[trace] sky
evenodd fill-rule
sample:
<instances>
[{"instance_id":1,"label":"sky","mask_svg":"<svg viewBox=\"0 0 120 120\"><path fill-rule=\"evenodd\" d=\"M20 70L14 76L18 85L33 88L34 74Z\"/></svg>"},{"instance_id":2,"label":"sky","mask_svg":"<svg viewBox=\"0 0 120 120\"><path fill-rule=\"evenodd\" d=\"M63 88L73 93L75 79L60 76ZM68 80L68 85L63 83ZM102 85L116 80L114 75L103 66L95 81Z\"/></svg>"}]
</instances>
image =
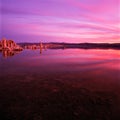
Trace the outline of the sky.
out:
<instances>
[{"instance_id":1,"label":"sky","mask_svg":"<svg viewBox=\"0 0 120 120\"><path fill-rule=\"evenodd\" d=\"M8 39L11 39L17 42L58 42L81 43L87 42L106 43L116 43L120 42L120 0L0 0L0 7L1 11L0 16L0 40L4 37Z\"/></svg>"}]
</instances>

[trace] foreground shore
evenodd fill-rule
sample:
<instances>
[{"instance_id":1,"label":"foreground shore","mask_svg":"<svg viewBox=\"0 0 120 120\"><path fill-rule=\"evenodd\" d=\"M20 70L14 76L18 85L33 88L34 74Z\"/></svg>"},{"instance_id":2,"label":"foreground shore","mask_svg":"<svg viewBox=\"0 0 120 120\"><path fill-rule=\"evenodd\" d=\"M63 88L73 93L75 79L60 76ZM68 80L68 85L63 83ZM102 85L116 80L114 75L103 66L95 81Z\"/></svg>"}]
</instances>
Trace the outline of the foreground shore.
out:
<instances>
[{"instance_id":1,"label":"foreground shore","mask_svg":"<svg viewBox=\"0 0 120 120\"><path fill-rule=\"evenodd\" d=\"M64 73L60 74L55 74L53 78L52 74L44 75L33 74L28 76L29 75L10 75L5 77L1 77L3 81L1 82L0 87L0 103L2 103L0 106L0 110L2 114L2 118L4 118L4 120L36 120L89 120L119 120L120 116L119 115L120 105L119 101L120 99L119 92L120 90L119 85L112 80L111 79L106 81L103 79L99 78L99 79L94 77L89 80L90 76L86 77L80 76L83 75L78 73L74 74L69 74Z\"/></svg>"}]
</instances>

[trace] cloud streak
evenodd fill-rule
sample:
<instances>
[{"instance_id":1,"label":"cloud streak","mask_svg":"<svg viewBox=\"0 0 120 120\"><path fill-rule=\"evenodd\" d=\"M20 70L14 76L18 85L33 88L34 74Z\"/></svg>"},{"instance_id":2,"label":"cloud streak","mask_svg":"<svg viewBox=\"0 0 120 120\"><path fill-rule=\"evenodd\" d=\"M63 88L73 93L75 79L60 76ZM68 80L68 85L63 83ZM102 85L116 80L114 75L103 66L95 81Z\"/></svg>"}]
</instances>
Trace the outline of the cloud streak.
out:
<instances>
[{"instance_id":1,"label":"cloud streak","mask_svg":"<svg viewBox=\"0 0 120 120\"><path fill-rule=\"evenodd\" d=\"M120 18L119 14L120 10L119 9L119 4L120 6L119 0L56 0L25 0L27 1L21 0L11 0L11 2L8 1L10 0L2 0L1 9L2 20L0 21L2 25L2 32L0 35L0 37L8 36L6 37L16 40L17 42L22 41L28 41L26 42L32 41L39 42L41 38L48 42L54 41L63 42L117 42L115 43L120 42L120 36L119 34L120 26L119 22Z\"/></svg>"}]
</instances>

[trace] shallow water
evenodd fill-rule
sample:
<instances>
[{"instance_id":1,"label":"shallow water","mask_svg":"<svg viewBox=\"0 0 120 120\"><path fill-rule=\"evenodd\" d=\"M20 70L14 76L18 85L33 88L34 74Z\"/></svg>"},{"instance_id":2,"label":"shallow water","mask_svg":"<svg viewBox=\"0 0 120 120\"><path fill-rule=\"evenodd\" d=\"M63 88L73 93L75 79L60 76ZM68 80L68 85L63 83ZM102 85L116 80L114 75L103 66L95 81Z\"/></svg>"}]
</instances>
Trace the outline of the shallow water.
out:
<instances>
[{"instance_id":1,"label":"shallow water","mask_svg":"<svg viewBox=\"0 0 120 120\"><path fill-rule=\"evenodd\" d=\"M81 49L62 49L50 50L48 49L41 54L39 50L25 50L20 53L13 56L4 57L0 53L0 79L1 82L0 87L0 96L1 108L3 115L4 119L17 120L34 120L32 119L39 120L89 120L87 119L95 120L99 119L102 120L106 120L119 119L120 103L120 67L120 51L116 50L88 49L87 50Z\"/></svg>"},{"instance_id":2,"label":"shallow water","mask_svg":"<svg viewBox=\"0 0 120 120\"><path fill-rule=\"evenodd\" d=\"M17 73L34 73L32 72L43 74L51 72L55 73L58 72L72 72L76 71L80 72L92 70L92 71L96 69L96 70L101 69L101 71L105 69L114 70L120 70L120 63L119 65L120 59L120 51L114 50L94 50L74 49L68 49L64 50L51 50L43 51L41 55L39 51L40 50L31 51L33 50L26 50L22 52L19 54L13 55L15 56L5 58L0 56L1 58L0 65L3 68L1 72L6 75L6 73L10 74Z\"/></svg>"}]
</instances>

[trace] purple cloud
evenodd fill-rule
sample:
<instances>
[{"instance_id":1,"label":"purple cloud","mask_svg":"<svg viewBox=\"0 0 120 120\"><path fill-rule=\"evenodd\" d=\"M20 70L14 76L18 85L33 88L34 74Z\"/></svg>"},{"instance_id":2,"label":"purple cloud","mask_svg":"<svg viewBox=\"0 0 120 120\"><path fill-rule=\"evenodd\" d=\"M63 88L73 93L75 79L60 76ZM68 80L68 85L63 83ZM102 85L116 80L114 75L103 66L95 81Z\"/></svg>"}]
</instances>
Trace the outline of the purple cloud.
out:
<instances>
[{"instance_id":1,"label":"purple cloud","mask_svg":"<svg viewBox=\"0 0 120 120\"><path fill-rule=\"evenodd\" d=\"M120 19L119 12L119 4L120 6L119 0L29 0L10 0L12 1L6 0L2 0L0 8L1 8L1 32L0 37L6 37L9 39L13 39L17 41L17 42L22 41L40 41L40 39L44 39L45 41L72 42L120 42L119 35Z\"/></svg>"}]
</instances>

